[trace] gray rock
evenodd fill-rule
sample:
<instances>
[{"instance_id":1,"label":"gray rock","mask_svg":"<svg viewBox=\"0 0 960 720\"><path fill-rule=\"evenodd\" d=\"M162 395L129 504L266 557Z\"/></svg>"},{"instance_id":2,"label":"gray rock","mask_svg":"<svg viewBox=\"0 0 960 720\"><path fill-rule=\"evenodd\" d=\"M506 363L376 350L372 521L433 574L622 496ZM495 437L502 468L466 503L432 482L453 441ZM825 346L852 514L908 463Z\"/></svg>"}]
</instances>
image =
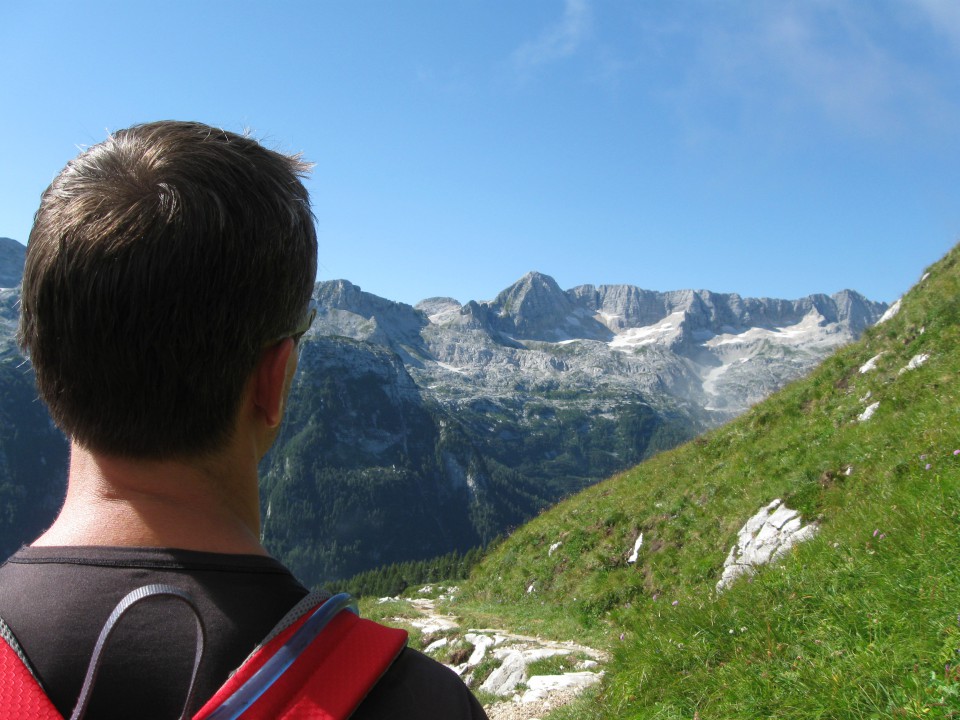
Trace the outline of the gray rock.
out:
<instances>
[{"instance_id":1,"label":"gray rock","mask_svg":"<svg viewBox=\"0 0 960 720\"><path fill-rule=\"evenodd\" d=\"M858 420L861 422L869 421L873 416L879 408L881 402L877 401L866 407L864 411L858 416Z\"/></svg>"},{"instance_id":2,"label":"gray rock","mask_svg":"<svg viewBox=\"0 0 960 720\"><path fill-rule=\"evenodd\" d=\"M582 671L557 675L532 676L527 683L527 689L521 697L521 703L528 703L535 702L549 696L552 693L563 690L569 690L579 693L584 689L597 683L602 679L603 673Z\"/></svg>"},{"instance_id":3,"label":"gray rock","mask_svg":"<svg viewBox=\"0 0 960 720\"><path fill-rule=\"evenodd\" d=\"M482 691L501 696L508 695L513 692L519 683L525 681L526 663L522 653L517 650L508 650L502 654L502 664L490 674L480 687Z\"/></svg>"},{"instance_id":4,"label":"gray rock","mask_svg":"<svg viewBox=\"0 0 960 720\"><path fill-rule=\"evenodd\" d=\"M724 563L721 578L715 587L720 593L741 576L752 574L756 568L781 558L796 544L810 539L815 536L818 528L816 523L803 526L798 512L784 506L778 498L761 509L745 523L738 534L737 544L731 548Z\"/></svg>"},{"instance_id":5,"label":"gray rock","mask_svg":"<svg viewBox=\"0 0 960 720\"><path fill-rule=\"evenodd\" d=\"M318 334L336 334L382 345L399 354L420 388L430 390L435 400L448 407L467 398L542 397L544 391L581 394L581 403L605 411L611 403L591 403L592 396L640 397L667 410L685 408L711 426L728 420L808 370L834 349L854 339L887 308L847 289L832 296L814 295L798 300L742 298L738 295L689 290L661 293L624 285L580 286L564 292L551 277L532 271L489 302L469 301L465 306L451 298L429 298L412 307L377 298L342 280L318 283L316 298L322 310L317 322Z\"/></svg>"}]
</instances>

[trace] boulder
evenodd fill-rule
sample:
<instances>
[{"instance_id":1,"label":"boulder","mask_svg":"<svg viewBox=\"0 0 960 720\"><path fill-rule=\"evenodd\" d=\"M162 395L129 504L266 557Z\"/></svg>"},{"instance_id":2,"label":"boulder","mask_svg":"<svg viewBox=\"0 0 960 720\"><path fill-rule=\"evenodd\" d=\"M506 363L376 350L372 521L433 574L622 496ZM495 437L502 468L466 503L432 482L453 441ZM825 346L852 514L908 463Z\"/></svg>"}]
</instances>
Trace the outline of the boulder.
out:
<instances>
[{"instance_id":1,"label":"boulder","mask_svg":"<svg viewBox=\"0 0 960 720\"><path fill-rule=\"evenodd\" d=\"M799 542L811 539L817 533L818 525L814 523L804 526L798 512L788 508L778 499L764 507L748 520L738 533L737 544L731 548L724 563L722 575L716 586L718 592L723 591L740 576L752 574L757 567L774 561L780 558Z\"/></svg>"}]
</instances>

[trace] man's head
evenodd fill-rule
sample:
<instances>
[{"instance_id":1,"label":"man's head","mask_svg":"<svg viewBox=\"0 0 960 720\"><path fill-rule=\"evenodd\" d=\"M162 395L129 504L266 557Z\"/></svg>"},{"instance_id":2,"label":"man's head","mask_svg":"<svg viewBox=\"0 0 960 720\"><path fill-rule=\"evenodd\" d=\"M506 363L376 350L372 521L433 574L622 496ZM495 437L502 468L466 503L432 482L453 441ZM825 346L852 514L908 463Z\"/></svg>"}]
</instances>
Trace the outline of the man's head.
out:
<instances>
[{"instance_id":1,"label":"man's head","mask_svg":"<svg viewBox=\"0 0 960 720\"><path fill-rule=\"evenodd\" d=\"M269 151L254 140L197 123L157 122L121 130L71 161L45 191L29 239L23 284L19 342L32 359L40 392L58 425L83 447L108 455L157 459L198 455L220 448L233 430L244 389L264 348L299 330L315 277L317 246L308 195L300 180L308 168L296 158Z\"/></svg>"}]
</instances>

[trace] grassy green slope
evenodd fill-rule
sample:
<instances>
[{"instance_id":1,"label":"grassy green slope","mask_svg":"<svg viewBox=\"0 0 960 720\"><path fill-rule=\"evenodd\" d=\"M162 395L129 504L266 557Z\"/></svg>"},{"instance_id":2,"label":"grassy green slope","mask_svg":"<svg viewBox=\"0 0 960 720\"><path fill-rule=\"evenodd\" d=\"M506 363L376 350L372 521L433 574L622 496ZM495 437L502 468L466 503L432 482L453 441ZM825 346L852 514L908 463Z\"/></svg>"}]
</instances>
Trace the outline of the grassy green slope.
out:
<instances>
[{"instance_id":1,"label":"grassy green slope","mask_svg":"<svg viewBox=\"0 0 960 720\"><path fill-rule=\"evenodd\" d=\"M577 495L518 530L480 565L464 588L461 606L478 623L493 615L520 630L574 637L612 649L613 657L602 691L552 718L807 718L960 717L960 452L960 340L960 250L958 246L903 298L901 312L738 420ZM725 557L745 521L776 497L821 527L815 539L796 547L778 563L718 594L715 589ZM640 532L645 538L636 565L625 562ZM930 357L921 367L900 372L921 353ZM871 420L858 421L866 405L880 403ZM860 367L879 354L875 370L861 374Z\"/></svg>"}]
</instances>

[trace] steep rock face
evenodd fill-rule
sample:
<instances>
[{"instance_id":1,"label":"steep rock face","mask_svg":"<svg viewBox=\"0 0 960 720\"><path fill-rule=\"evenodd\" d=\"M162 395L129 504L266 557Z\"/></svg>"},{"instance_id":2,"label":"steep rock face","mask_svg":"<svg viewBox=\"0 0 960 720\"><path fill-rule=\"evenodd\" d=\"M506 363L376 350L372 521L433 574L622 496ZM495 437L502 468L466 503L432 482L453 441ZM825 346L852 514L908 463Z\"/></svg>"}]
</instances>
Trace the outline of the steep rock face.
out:
<instances>
[{"instance_id":1,"label":"steep rock face","mask_svg":"<svg viewBox=\"0 0 960 720\"><path fill-rule=\"evenodd\" d=\"M858 337L863 330L878 319L885 307L847 289L832 296L816 295L797 300L743 298L735 294L718 294L705 291L684 291L656 293L627 286L581 286L568 292L617 334L609 346L627 352L662 346L675 356L685 358L700 379L699 384L685 384L688 399L712 415L716 422L732 417L812 367L831 350Z\"/></svg>"},{"instance_id":2,"label":"steep rock face","mask_svg":"<svg viewBox=\"0 0 960 720\"><path fill-rule=\"evenodd\" d=\"M888 306L868 300L858 293L851 290L844 290L830 297L838 309L837 321L846 323L850 328L851 332L858 335L873 324L877 323L887 310Z\"/></svg>"},{"instance_id":3,"label":"steep rock face","mask_svg":"<svg viewBox=\"0 0 960 720\"><path fill-rule=\"evenodd\" d=\"M66 439L53 425L43 404L38 400L32 371L17 351L9 348L0 351L0 556L5 558L25 543L32 541L46 529L63 501L68 453Z\"/></svg>"},{"instance_id":4,"label":"steep rock face","mask_svg":"<svg viewBox=\"0 0 960 720\"><path fill-rule=\"evenodd\" d=\"M11 238L0 237L0 288L13 288L19 285L22 279L26 247Z\"/></svg>"},{"instance_id":5,"label":"steep rock face","mask_svg":"<svg viewBox=\"0 0 960 720\"><path fill-rule=\"evenodd\" d=\"M324 326L330 334L337 334L371 342L388 347L399 354L408 362L416 362L423 351L419 333L428 323L425 314L408 305L387 300L363 291L357 286L344 280L337 280L318 284L314 294L318 307L318 322Z\"/></svg>"},{"instance_id":6,"label":"steep rock face","mask_svg":"<svg viewBox=\"0 0 960 720\"><path fill-rule=\"evenodd\" d=\"M4 355L9 352L17 353L16 336L19 319L19 302L20 294L18 288L6 289L0 288L0 355Z\"/></svg>"},{"instance_id":7,"label":"steep rock face","mask_svg":"<svg viewBox=\"0 0 960 720\"><path fill-rule=\"evenodd\" d=\"M611 339L612 334L586 312L584 307L575 303L557 284L553 278L532 271L516 283L499 294L489 306L496 316L495 327L508 335L520 339L558 342L572 338L606 340Z\"/></svg>"},{"instance_id":8,"label":"steep rock face","mask_svg":"<svg viewBox=\"0 0 960 720\"><path fill-rule=\"evenodd\" d=\"M623 285L599 286L583 285L568 291L569 295L592 312L608 327L616 333L631 329L653 326L673 316L682 317L692 330L709 331L716 334L754 327L773 329L797 324L815 310L825 323L841 323L853 334L858 334L875 321L885 305L867 300L857 293L846 289L832 296L816 295L797 300L743 298L736 294L723 294L690 290L660 293Z\"/></svg>"},{"instance_id":9,"label":"steep rock face","mask_svg":"<svg viewBox=\"0 0 960 720\"><path fill-rule=\"evenodd\" d=\"M23 273L25 247L10 238L0 238L0 557L6 557L26 542L33 540L47 527L63 500L68 451L66 440L52 423L44 405L38 399L31 367L20 354L16 341L20 296L19 287Z\"/></svg>"},{"instance_id":10,"label":"steep rock face","mask_svg":"<svg viewBox=\"0 0 960 720\"><path fill-rule=\"evenodd\" d=\"M430 323L441 325L453 320L457 316L461 314L463 307L456 299L444 297L427 298L419 302L414 308L423 313L428 319Z\"/></svg>"},{"instance_id":11,"label":"steep rock face","mask_svg":"<svg viewBox=\"0 0 960 720\"><path fill-rule=\"evenodd\" d=\"M526 478L501 477L500 468L476 451L459 422L426 402L397 355L373 344L337 337L311 337L305 340L283 430L261 468L261 502L264 509L263 542L307 582L317 582L350 575L381 564L428 557L455 549L463 551L492 539L505 526L518 523L548 502Z\"/></svg>"},{"instance_id":12,"label":"steep rock face","mask_svg":"<svg viewBox=\"0 0 960 720\"><path fill-rule=\"evenodd\" d=\"M419 332L425 347L424 362L410 370L420 386L436 390L440 403L446 394L482 394L490 398L513 392L567 390L590 394L598 392L636 393L656 404L679 408L711 425L726 420L817 363L830 350L853 339L880 316L884 307L850 291L795 300L758 299L693 290L658 293L629 286L580 286L564 293L548 276L531 272L489 303L468 302L464 307L449 299L430 299L419 306L430 324Z\"/></svg>"}]
</instances>

